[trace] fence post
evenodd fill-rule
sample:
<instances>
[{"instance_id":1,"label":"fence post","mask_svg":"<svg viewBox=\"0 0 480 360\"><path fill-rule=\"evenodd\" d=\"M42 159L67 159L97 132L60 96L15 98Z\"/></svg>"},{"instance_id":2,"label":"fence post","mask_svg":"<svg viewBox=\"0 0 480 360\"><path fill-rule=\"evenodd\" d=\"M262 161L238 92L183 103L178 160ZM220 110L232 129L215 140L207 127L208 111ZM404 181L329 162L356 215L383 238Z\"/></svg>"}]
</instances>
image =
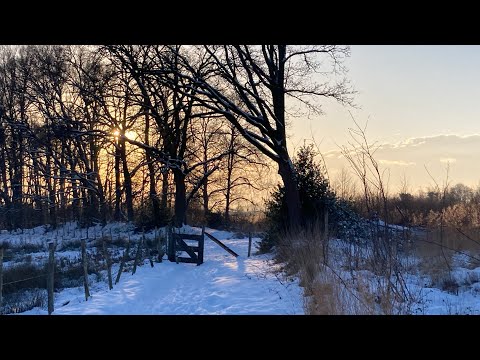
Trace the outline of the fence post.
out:
<instances>
[{"instance_id":1,"label":"fence post","mask_svg":"<svg viewBox=\"0 0 480 360\"><path fill-rule=\"evenodd\" d=\"M141 239L138 243L137 249L135 257L134 264L132 272L132 275L134 275L136 271L138 262L140 257L141 248L142 242L142 240Z\"/></svg>"},{"instance_id":2,"label":"fence post","mask_svg":"<svg viewBox=\"0 0 480 360\"><path fill-rule=\"evenodd\" d=\"M107 271L109 288L111 291L113 288L112 279L111 266L112 266L106 244L106 239L104 238L102 238L102 243L103 255L105 259L107 267Z\"/></svg>"},{"instance_id":3,"label":"fence post","mask_svg":"<svg viewBox=\"0 0 480 360\"><path fill-rule=\"evenodd\" d=\"M88 283L88 271L87 264L86 247L86 243L85 239L82 239L81 241L82 259L84 275L84 282L85 298L87 302L90 295Z\"/></svg>"},{"instance_id":4,"label":"fence post","mask_svg":"<svg viewBox=\"0 0 480 360\"><path fill-rule=\"evenodd\" d=\"M54 264L55 266L54 257L54 245L53 241L48 243L49 249L49 256L48 269L47 280L48 302L48 314L50 315L54 310Z\"/></svg>"},{"instance_id":5,"label":"fence post","mask_svg":"<svg viewBox=\"0 0 480 360\"><path fill-rule=\"evenodd\" d=\"M157 230L155 227L155 238L157 242L158 261L160 263L162 262L164 253L163 250L163 246L160 235L159 235Z\"/></svg>"},{"instance_id":6,"label":"fence post","mask_svg":"<svg viewBox=\"0 0 480 360\"><path fill-rule=\"evenodd\" d=\"M252 232L249 232L248 237L249 237L248 250L248 257L250 257L251 253L252 238L251 233Z\"/></svg>"},{"instance_id":7,"label":"fence post","mask_svg":"<svg viewBox=\"0 0 480 360\"><path fill-rule=\"evenodd\" d=\"M201 238L198 245L199 246L198 255L198 259L197 266L203 263L204 253L204 248L205 230L205 225L202 226L202 231Z\"/></svg>"},{"instance_id":8,"label":"fence post","mask_svg":"<svg viewBox=\"0 0 480 360\"><path fill-rule=\"evenodd\" d=\"M152 268L154 267L153 261L151 255L151 250L147 241L145 237L145 229L146 228L142 227L142 242L146 252L146 257L147 257Z\"/></svg>"},{"instance_id":9,"label":"fence post","mask_svg":"<svg viewBox=\"0 0 480 360\"><path fill-rule=\"evenodd\" d=\"M175 249L174 244L173 231L170 225L167 228L167 248L168 260L172 262L176 261L175 256Z\"/></svg>"},{"instance_id":10,"label":"fence post","mask_svg":"<svg viewBox=\"0 0 480 360\"><path fill-rule=\"evenodd\" d=\"M4 247L0 246L0 307L2 306L3 302L3 248Z\"/></svg>"},{"instance_id":11,"label":"fence post","mask_svg":"<svg viewBox=\"0 0 480 360\"><path fill-rule=\"evenodd\" d=\"M120 265L115 282L116 285L119 282L121 275L123 271L124 266L129 256L130 242L130 241L128 238L127 241L126 249L124 252Z\"/></svg>"}]
</instances>

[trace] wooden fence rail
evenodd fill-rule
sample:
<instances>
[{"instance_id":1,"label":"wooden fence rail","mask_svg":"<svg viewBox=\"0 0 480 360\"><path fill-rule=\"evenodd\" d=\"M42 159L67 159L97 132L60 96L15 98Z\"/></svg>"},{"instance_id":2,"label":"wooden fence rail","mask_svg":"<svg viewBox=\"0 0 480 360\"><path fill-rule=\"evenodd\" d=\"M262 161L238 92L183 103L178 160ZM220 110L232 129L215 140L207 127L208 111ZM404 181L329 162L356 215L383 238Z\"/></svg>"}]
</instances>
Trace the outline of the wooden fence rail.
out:
<instances>
[{"instance_id":1,"label":"wooden fence rail","mask_svg":"<svg viewBox=\"0 0 480 360\"><path fill-rule=\"evenodd\" d=\"M212 235L206 232L204 233L213 241L218 245L224 249L226 251L235 257L238 257L239 255L231 249L224 244L219 240L217 239Z\"/></svg>"}]
</instances>

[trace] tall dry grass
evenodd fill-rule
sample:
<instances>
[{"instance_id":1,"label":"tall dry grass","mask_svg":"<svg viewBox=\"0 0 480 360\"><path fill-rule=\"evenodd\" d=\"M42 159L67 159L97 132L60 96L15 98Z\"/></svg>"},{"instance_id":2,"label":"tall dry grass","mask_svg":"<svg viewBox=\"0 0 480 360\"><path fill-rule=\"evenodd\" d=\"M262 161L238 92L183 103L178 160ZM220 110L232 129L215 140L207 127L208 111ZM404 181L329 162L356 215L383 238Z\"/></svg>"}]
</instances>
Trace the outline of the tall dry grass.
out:
<instances>
[{"instance_id":1,"label":"tall dry grass","mask_svg":"<svg viewBox=\"0 0 480 360\"><path fill-rule=\"evenodd\" d=\"M318 315L375 314L389 314L408 313L408 308L414 301L413 296L405 293L405 289L393 278L402 279L403 274L395 273L390 279L374 272L379 270L377 265L374 269L369 265L374 263L375 252L371 251L367 245L355 245L359 246L367 246L367 248L355 253L366 258L361 261L349 261L345 256L345 249L353 246L352 244L342 243L338 241L329 245L330 240L324 235L318 223L311 227L289 232L285 235L277 248L276 255L277 260L284 264L284 271L289 275L297 275L304 290L304 309L307 314ZM383 274L389 274L386 269Z\"/></svg>"}]
</instances>

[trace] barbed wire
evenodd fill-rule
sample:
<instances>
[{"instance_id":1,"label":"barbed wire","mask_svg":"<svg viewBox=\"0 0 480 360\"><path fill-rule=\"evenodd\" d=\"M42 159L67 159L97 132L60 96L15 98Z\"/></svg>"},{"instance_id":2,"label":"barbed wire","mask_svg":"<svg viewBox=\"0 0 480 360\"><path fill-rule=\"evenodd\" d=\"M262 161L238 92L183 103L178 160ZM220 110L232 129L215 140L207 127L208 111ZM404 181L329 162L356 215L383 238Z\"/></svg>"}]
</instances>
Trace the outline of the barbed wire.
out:
<instances>
[{"instance_id":1,"label":"barbed wire","mask_svg":"<svg viewBox=\"0 0 480 360\"><path fill-rule=\"evenodd\" d=\"M41 275L40 275L24 279L20 280L12 281L7 283L3 283L3 286L12 284L26 281L42 277L49 275L47 274L43 274Z\"/></svg>"}]
</instances>

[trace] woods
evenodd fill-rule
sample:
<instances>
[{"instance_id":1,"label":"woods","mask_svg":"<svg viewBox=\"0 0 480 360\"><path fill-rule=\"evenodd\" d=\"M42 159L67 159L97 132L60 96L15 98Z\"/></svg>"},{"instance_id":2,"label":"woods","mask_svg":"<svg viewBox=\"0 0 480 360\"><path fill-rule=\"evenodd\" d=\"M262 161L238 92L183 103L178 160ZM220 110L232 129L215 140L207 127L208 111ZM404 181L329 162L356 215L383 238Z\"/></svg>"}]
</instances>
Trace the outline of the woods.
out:
<instances>
[{"instance_id":1,"label":"woods","mask_svg":"<svg viewBox=\"0 0 480 360\"><path fill-rule=\"evenodd\" d=\"M438 77L439 50L418 47L406 49L352 46L358 58L347 61L351 47L331 45L150 45L38 45L0 46L0 313L193 313L285 313L330 314L384 314L479 313L480 265L480 187L472 182L478 172L475 154L480 135L468 121L472 113L460 114L471 91L449 93L454 80ZM356 107L345 64L349 65L365 109ZM455 135L445 105L462 93L462 103L455 108ZM472 61L472 50L457 48L455 53L466 51L462 62ZM423 65L420 72L406 70L414 60ZM451 62L444 63L446 77L453 73ZM429 107L423 94L431 96L433 106ZM339 149L321 153L333 144ZM373 139L366 135L370 123ZM348 140L340 141L346 131Z\"/></svg>"},{"instance_id":2,"label":"woods","mask_svg":"<svg viewBox=\"0 0 480 360\"><path fill-rule=\"evenodd\" d=\"M308 111L321 112L321 104L314 98L329 97L346 104L351 102L351 91L344 80L333 83L311 80L307 75L320 74L321 60L332 60L323 70L341 73L341 59L348 55L348 47L324 46L185 46L145 45L73 46L4 46L0 50L0 223L6 230L48 224L53 227L72 219L86 225L114 220L139 222L144 226L157 226L172 222L177 228L187 223L188 208L202 211L204 220L218 214L227 227L231 223L231 208L253 202L248 190L261 191L261 178L274 163L286 189L291 225L299 224L301 217L297 201L298 195L286 142L289 104L287 98L297 99Z\"/></svg>"}]
</instances>

